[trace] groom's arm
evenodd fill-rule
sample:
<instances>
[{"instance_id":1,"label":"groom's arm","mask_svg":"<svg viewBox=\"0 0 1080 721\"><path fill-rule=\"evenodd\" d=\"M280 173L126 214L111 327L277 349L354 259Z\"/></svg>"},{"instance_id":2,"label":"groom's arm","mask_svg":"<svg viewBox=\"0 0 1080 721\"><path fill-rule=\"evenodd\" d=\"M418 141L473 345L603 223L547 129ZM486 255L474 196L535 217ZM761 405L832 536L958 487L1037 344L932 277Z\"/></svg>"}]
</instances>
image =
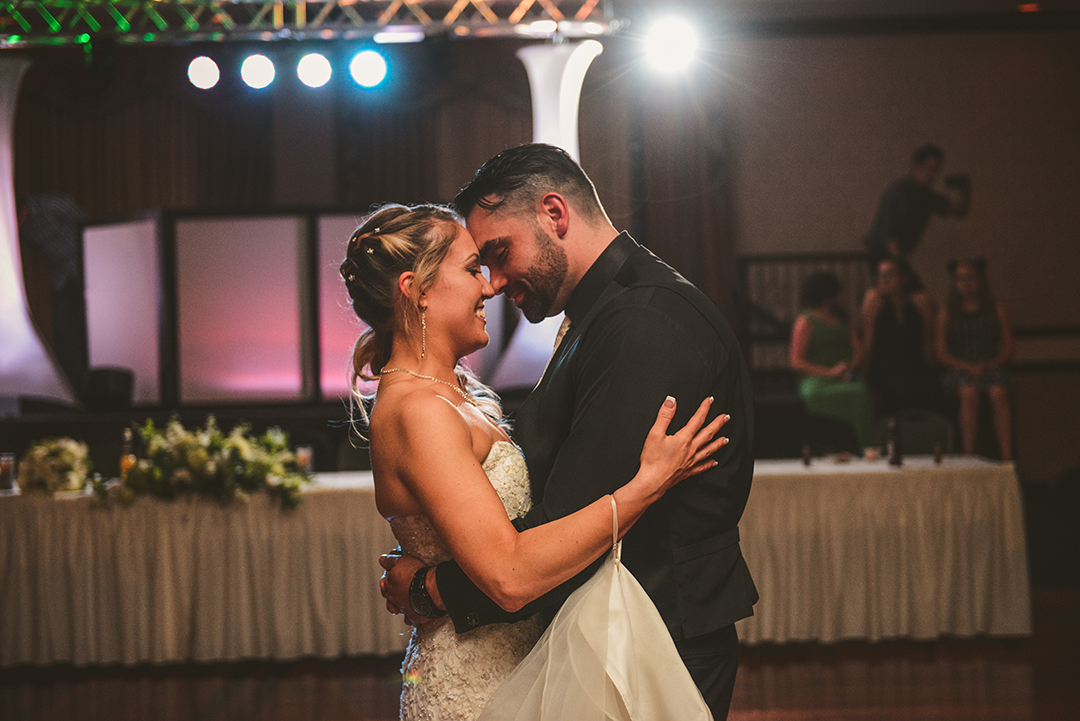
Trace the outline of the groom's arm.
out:
<instances>
[{"instance_id":1,"label":"groom's arm","mask_svg":"<svg viewBox=\"0 0 1080 721\"><path fill-rule=\"evenodd\" d=\"M679 406L670 430L681 428L710 390L721 369L714 358L702 353L700 342L690 337L675 318L648 305L620 308L597 318L581 341L571 366L576 391L572 427L560 450L544 488L542 501L514 525L521 531L577 511L628 482L638 472L641 449L656 412L667 395L675 396ZM600 566L601 558L580 574L514 613L506 612L480 592L454 562L440 563L434 576L440 595L459 633L488 623L520 620L540 611L553 611ZM717 402L714 415L729 411Z\"/></svg>"},{"instance_id":2,"label":"groom's arm","mask_svg":"<svg viewBox=\"0 0 1080 721\"><path fill-rule=\"evenodd\" d=\"M506 611L479 590L454 561L440 563L429 578L434 577L436 590L439 595L438 608L447 611L458 633L463 633L485 624L514 622L526 619L540 612L557 609L566 599L575 590L597 570L603 561L603 556L578 575L514 612ZM521 531L526 529L518 523L514 523Z\"/></svg>"}]
</instances>

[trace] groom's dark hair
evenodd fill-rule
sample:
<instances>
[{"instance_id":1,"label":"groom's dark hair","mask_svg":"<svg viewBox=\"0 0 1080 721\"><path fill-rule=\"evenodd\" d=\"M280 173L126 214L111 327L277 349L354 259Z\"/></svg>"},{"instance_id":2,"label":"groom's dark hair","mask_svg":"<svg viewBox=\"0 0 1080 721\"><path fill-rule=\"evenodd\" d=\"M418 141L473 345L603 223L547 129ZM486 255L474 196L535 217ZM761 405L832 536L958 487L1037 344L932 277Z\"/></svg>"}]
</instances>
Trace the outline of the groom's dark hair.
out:
<instances>
[{"instance_id":1,"label":"groom's dark hair","mask_svg":"<svg viewBox=\"0 0 1080 721\"><path fill-rule=\"evenodd\" d=\"M545 192L558 192L574 203L577 211L590 219L605 215L593 184L579 164L562 148L546 144L534 143L519 146L501 152L484 163L471 180L460 190L455 199L454 207L463 218L478 206L492 212L505 208L514 210L532 208Z\"/></svg>"}]
</instances>

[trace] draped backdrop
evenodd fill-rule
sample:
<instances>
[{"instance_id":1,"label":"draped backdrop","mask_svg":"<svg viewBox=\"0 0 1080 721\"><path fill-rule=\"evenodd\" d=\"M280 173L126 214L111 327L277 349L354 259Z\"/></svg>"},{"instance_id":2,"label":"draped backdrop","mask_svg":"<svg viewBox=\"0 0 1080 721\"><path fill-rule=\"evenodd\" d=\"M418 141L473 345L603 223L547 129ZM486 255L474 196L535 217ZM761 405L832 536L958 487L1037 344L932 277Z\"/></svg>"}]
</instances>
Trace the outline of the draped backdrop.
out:
<instances>
[{"instance_id":1,"label":"draped backdrop","mask_svg":"<svg viewBox=\"0 0 1080 721\"><path fill-rule=\"evenodd\" d=\"M385 88L362 92L343 75L349 47L325 44L337 74L329 86L318 90L274 88L297 80L286 67L300 47L284 42L258 48L282 56L276 84L257 92L240 84L235 68L251 46L219 44L204 47L104 46L87 55L82 48L33 48L17 52L33 60L19 97L15 125L15 190L20 194L54 192L69 195L96 220L112 220L155 208L239 212L311 205L310 193L290 200L288 188L274 187L283 180L333 189L315 205L361 214L378 202L450 201L481 163L501 149L532 140L530 88L526 70L514 52L527 43L515 40L431 41L390 49L391 75ZM712 85L661 89L645 83L636 48L621 38L609 38L586 74L580 102L580 155L616 227L645 231L640 239L698 285L724 310L730 309L731 242L723 128ZM222 68L222 81L211 91L196 90L186 79L187 62L202 52L213 56ZM296 152L305 133L317 133L322 154ZM325 92L319 102L303 103L308 92ZM297 127L274 128L275 119L286 118ZM301 104L275 113L275 102ZM631 198L634 186L645 190L643 198Z\"/></svg>"},{"instance_id":2,"label":"draped backdrop","mask_svg":"<svg viewBox=\"0 0 1080 721\"><path fill-rule=\"evenodd\" d=\"M18 57L1 57L0 62L0 340L0 398L13 399L19 396L42 396L64 400L73 400L73 393L58 371L57 365L43 344L31 320L21 270L22 265L18 238L16 208L13 185L12 125L20 80L30 64L28 60Z\"/></svg>"}]
</instances>

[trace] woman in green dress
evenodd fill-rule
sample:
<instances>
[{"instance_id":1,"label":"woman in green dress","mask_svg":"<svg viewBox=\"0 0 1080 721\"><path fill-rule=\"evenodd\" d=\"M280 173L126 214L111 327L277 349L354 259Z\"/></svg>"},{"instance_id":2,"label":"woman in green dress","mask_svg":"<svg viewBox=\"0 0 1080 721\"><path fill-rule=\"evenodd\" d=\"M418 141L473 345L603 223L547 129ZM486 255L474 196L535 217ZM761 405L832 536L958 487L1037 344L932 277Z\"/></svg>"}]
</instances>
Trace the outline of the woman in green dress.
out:
<instances>
[{"instance_id":1,"label":"woman in green dress","mask_svg":"<svg viewBox=\"0 0 1080 721\"><path fill-rule=\"evenodd\" d=\"M873 431L873 414L870 396L863 380L855 375L862 362L862 347L840 304L841 285L835 274L820 270L808 276L802 288L801 303L804 310L793 323L789 365L800 375L799 392L809 413L843 421L851 427L862 447L870 445Z\"/></svg>"}]
</instances>

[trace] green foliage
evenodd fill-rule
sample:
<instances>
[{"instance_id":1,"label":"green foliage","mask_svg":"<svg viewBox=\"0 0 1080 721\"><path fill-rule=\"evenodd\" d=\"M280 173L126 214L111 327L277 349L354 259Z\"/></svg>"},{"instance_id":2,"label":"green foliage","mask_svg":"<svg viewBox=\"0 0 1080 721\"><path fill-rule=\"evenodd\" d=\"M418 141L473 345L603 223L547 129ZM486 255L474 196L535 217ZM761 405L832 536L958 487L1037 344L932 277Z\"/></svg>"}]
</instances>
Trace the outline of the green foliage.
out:
<instances>
[{"instance_id":1,"label":"green foliage","mask_svg":"<svg viewBox=\"0 0 1080 721\"><path fill-rule=\"evenodd\" d=\"M150 420L133 430L141 440L142 452L119 484L94 484L100 498L129 503L142 494L167 499L193 495L206 495L226 504L260 491L271 494L285 507L298 505L300 488L311 480L289 447L287 434L279 428L272 428L259 436L251 435L249 426L242 424L225 434L218 426L212 415L203 427L188 431L175 417L161 430Z\"/></svg>"}]
</instances>

